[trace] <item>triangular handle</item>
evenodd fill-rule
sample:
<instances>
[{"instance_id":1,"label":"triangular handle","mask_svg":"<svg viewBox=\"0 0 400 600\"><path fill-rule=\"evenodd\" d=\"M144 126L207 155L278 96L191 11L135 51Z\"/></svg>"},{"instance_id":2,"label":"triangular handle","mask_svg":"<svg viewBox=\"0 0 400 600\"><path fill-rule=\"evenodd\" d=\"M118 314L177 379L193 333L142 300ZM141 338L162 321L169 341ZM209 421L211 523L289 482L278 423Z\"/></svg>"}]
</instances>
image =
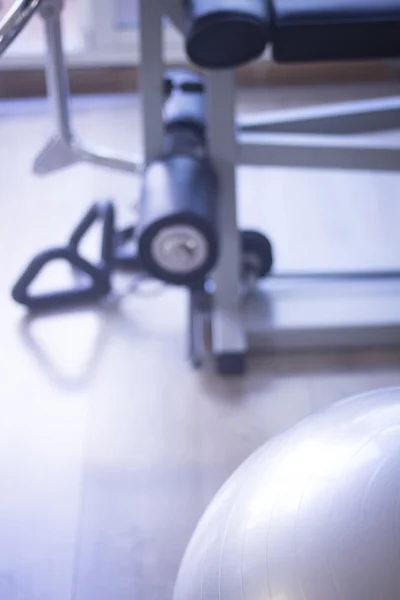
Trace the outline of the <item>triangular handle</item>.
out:
<instances>
[{"instance_id":1,"label":"triangular handle","mask_svg":"<svg viewBox=\"0 0 400 600\"><path fill-rule=\"evenodd\" d=\"M32 310L41 310L61 308L76 303L82 303L99 300L107 295L111 291L109 271L94 266L84 259L71 249L72 248L58 248L43 252L33 259L15 285L12 291L12 296L15 301L26 306ZM51 262L59 259L64 260L77 270L90 277L90 283L84 286L63 290L38 294L30 294L28 288L46 265Z\"/></svg>"},{"instance_id":2,"label":"triangular handle","mask_svg":"<svg viewBox=\"0 0 400 600\"><path fill-rule=\"evenodd\" d=\"M89 210L77 226L71 235L69 241L69 247L76 253L78 253L80 243L94 223L100 220L102 223L101 249L100 254L101 263L100 267L110 270L114 252L114 242L115 210L112 201L96 202Z\"/></svg>"}]
</instances>

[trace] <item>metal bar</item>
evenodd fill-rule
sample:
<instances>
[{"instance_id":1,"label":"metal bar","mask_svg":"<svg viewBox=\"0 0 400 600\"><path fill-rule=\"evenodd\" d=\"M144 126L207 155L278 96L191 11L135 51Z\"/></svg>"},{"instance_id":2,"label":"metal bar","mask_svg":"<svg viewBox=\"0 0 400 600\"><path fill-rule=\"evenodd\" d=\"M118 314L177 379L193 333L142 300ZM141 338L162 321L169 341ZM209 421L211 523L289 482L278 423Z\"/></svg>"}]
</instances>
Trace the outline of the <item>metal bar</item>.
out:
<instances>
[{"instance_id":1,"label":"metal bar","mask_svg":"<svg viewBox=\"0 0 400 600\"><path fill-rule=\"evenodd\" d=\"M193 367L198 368L202 367L205 355L204 330L204 303L204 296L205 294L203 286L201 289L195 289L189 290L189 310L188 339L188 348L189 358Z\"/></svg>"},{"instance_id":2,"label":"metal bar","mask_svg":"<svg viewBox=\"0 0 400 600\"><path fill-rule=\"evenodd\" d=\"M123 172L141 174L143 169L142 162L138 159L134 161L115 155L114 156L107 150L102 153L97 150L96 152L82 148L76 148L75 151L80 160L94 165L111 169Z\"/></svg>"},{"instance_id":3,"label":"metal bar","mask_svg":"<svg viewBox=\"0 0 400 600\"><path fill-rule=\"evenodd\" d=\"M163 108L163 79L164 69L163 58L162 3L158 0L140 0L141 48L140 80L142 105L142 114L144 130L144 152L146 164L161 153L163 146L164 127L162 114Z\"/></svg>"},{"instance_id":4,"label":"metal bar","mask_svg":"<svg viewBox=\"0 0 400 600\"><path fill-rule=\"evenodd\" d=\"M61 13L63 9L63 0L58 0L50 2L47 0L42 4L40 11L45 23L45 31L47 46L46 80L54 114L56 119L58 134L66 141L70 141L72 137L70 119L69 98L70 94L69 85L68 71L63 51L61 20Z\"/></svg>"},{"instance_id":5,"label":"metal bar","mask_svg":"<svg viewBox=\"0 0 400 600\"><path fill-rule=\"evenodd\" d=\"M272 111L262 114L257 114L246 116L238 120L238 129L243 132L279 132L319 134L345 134L364 133L396 129L400 127L400 97L390 97L368 100L347 102L280 111Z\"/></svg>"},{"instance_id":6,"label":"metal bar","mask_svg":"<svg viewBox=\"0 0 400 600\"><path fill-rule=\"evenodd\" d=\"M235 164L236 152L235 129L235 83L233 71L211 71L207 75L208 131L208 154L219 179L219 195L218 199L220 254L218 265L213 275L215 286L212 320L213 351L215 356L232 355L245 355L247 346L240 309L239 291L240 269L240 241L237 223L236 202L237 197Z\"/></svg>"},{"instance_id":7,"label":"metal bar","mask_svg":"<svg viewBox=\"0 0 400 600\"><path fill-rule=\"evenodd\" d=\"M381 171L400 171L400 147L384 145L380 142L376 142L352 139L346 140L340 137L328 136L316 136L281 134L246 134L238 135L237 156L238 163L244 165L284 167L312 168Z\"/></svg>"},{"instance_id":8,"label":"metal bar","mask_svg":"<svg viewBox=\"0 0 400 600\"><path fill-rule=\"evenodd\" d=\"M281 329L273 327L267 331L261 330L248 332L249 344L253 352L270 351L287 351L304 350L308 351L323 350L330 350L366 348L398 347L400 343L400 322L395 322L387 325L363 324L359 326L328 327Z\"/></svg>"},{"instance_id":9,"label":"metal bar","mask_svg":"<svg viewBox=\"0 0 400 600\"><path fill-rule=\"evenodd\" d=\"M296 280L286 281L272 278L261 282L256 293L245 298L243 304L243 317L251 350L295 350L301 349L362 347L400 345L400 279L386 280L323 281L311 283Z\"/></svg>"},{"instance_id":10,"label":"metal bar","mask_svg":"<svg viewBox=\"0 0 400 600\"><path fill-rule=\"evenodd\" d=\"M15 2L0 21L0 56L3 54L31 19L43 0L20 0Z\"/></svg>"},{"instance_id":11,"label":"metal bar","mask_svg":"<svg viewBox=\"0 0 400 600\"><path fill-rule=\"evenodd\" d=\"M270 280L312 280L310 281L320 280L333 282L334 281L354 281L387 280L400 279L400 270L387 270L389 271L341 272L292 272L281 272L275 273L268 278Z\"/></svg>"}]
</instances>

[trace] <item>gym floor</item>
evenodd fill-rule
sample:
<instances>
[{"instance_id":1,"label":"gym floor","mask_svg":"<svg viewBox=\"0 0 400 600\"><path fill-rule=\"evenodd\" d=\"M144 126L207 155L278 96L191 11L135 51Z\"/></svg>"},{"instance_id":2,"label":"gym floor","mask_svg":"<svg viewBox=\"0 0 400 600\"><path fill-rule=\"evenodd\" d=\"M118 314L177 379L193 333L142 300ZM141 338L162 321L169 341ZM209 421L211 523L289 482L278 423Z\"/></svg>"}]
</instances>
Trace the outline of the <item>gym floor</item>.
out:
<instances>
[{"instance_id":1,"label":"gym floor","mask_svg":"<svg viewBox=\"0 0 400 600\"><path fill-rule=\"evenodd\" d=\"M101 197L117 198L123 221L131 215L138 189L135 179L82 165L46 178L34 178L30 170L33 159L53 129L45 102L0 103L0 162L2 169L0 303L1 360L0 367L0 474L0 596L2 600L170 600L181 555L201 513L224 480L258 446L314 410L352 394L386 386L400 385L400 350L262 356L251 359L249 375L239 380L221 380L209 372L193 373L185 358L186 294L172 289L150 297L130 296L95 308L28 320L23 310L11 301L8 292L24 265L38 249L61 244L92 200ZM262 181L248 169L240 173L240 222L252 227L263 221L276 249L277 267L323 267L359 257L370 267L399 267L399 175L267 170ZM130 153L140 148L140 124L137 97L83 99L74 103L74 124L85 142L106 144ZM239 108L249 110L398 93L398 85L389 82L376 85L349 85L243 92L239 99Z\"/></svg>"}]
</instances>

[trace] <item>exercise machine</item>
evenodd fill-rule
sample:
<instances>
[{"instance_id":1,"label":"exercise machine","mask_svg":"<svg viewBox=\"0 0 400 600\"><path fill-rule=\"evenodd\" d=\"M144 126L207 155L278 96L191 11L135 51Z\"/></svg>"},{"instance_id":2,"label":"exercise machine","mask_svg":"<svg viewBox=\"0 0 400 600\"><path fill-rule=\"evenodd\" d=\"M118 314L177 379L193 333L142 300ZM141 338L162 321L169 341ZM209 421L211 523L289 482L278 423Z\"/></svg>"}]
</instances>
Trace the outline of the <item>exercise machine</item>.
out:
<instances>
[{"instance_id":1,"label":"exercise machine","mask_svg":"<svg viewBox=\"0 0 400 600\"><path fill-rule=\"evenodd\" d=\"M400 171L400 148L378 140L365 142L348 134L390 130L400 127L400 98L361 101L236 119L234 68L255 60L269 47L275 60L284 63L369 59L391 59L400 56L400 0L350 0L344 4L326 0L295 2L288 0L141 0L141 88L144 131L143 156L138 160L85 148L76 141L70 125L68 98L68 74L63 53L60 20L63 0L20 1L0 25L0 54L11 42L36 11L44 18L48 50L47 81L54 108L56 132L34 162L35 173L44 174L81 162L128 172L142 179L138 222L120 232L115 227L114 206L108 202L93 206L72 235L67 246L38 254L14 286L13 298L33 311L79 302L100 300L110 292L112 271L121 268L189 289L189 344L192 363L200 367L204 356L204 327L211 325L212 351L218 371L224 374L243 374L249 349L268 350L354 346L392 345L400 343L400 271L369 273L274 273L272 244L260 231L238 231L236 169L241 165L393 172ZM57 294L31 296L28 287L45 264L60 257L88 276L91 283ZM169 17L185 38L187 55L198 69L166 71L163 61L162 29L164 17ZM101 221L103 231L101 261L94 266L79 255L79 243L94 222ZM337 312L319 299L318 290L329 288L342 307ZM311 299L287 304L286 297L312 283ZM377 303L373 289L385 282L383 304ZM133 242L134 250L126 251L127 242Z\"/></svg>"}]
</instances>

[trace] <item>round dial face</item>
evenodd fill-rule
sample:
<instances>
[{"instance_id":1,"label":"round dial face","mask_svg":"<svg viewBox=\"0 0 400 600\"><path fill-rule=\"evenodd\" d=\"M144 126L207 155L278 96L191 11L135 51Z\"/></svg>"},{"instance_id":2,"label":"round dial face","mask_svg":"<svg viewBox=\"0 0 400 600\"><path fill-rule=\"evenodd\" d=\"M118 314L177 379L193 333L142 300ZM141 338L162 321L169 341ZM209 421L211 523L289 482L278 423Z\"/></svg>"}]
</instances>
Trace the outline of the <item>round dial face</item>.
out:
<instances>
[{"instance_id":1,"label":"round dial face","mask_svg":"<svg viewBox=\"0 0 400 600\"><path fill-rule=\"evenodd\" d=\"M177 274L184 274L196 271L207 261L209 254L209 246L206 238L199 230L193 227L185 225L177 225L163 228L154 238L151 245L151 251L153 260L157 263L157 265L166 271Z\"/></svg>"}]
</instances>

